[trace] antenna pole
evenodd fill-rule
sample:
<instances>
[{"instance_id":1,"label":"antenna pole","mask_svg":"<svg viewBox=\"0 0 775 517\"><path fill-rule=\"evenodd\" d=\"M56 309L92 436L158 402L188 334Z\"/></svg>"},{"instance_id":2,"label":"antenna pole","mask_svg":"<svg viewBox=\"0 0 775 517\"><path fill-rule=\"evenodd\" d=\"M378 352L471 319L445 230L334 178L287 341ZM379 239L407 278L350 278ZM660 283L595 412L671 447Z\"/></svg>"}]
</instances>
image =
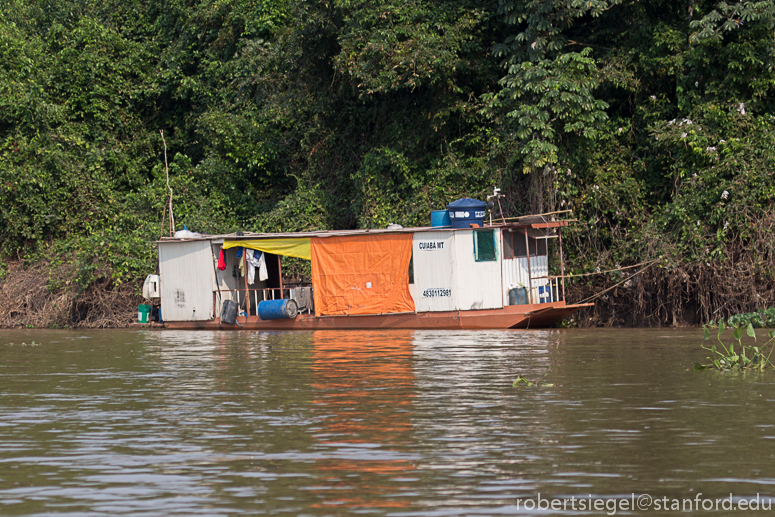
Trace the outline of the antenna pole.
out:
<instances>
[{"instance_id":1,"label":"antenna pole","mask_svg":"<svg viewBox=\"0 0 775 517\"><path fill-rule=\"evenodd\" d=\"M494 197L497 201L498 205L503 224L506 224L506 222L500 202L500 198L505 196L501 193L501 189L497 187L494 187L492 195L487 196L488 203ZM492 226L492 208L490 208L490 226Z\"/></svg>"},{"instance_id":2,"label":"antenna pole","mask_svg":"<svg viewBox=\"0 0 775 517\"><path fill-rule=\"evenodd\" d=\"M174 220L172 200L173 192L170 186L169 179L168 165L167 156L167 148L165 138L164 140L163 130L160 130L160 132L164 147L164 157L166 178L166 182L170 195L168 203L169 207L170 219L170 236L173 236L175 231L175 224Z\"/></svg>"}]
</instances>

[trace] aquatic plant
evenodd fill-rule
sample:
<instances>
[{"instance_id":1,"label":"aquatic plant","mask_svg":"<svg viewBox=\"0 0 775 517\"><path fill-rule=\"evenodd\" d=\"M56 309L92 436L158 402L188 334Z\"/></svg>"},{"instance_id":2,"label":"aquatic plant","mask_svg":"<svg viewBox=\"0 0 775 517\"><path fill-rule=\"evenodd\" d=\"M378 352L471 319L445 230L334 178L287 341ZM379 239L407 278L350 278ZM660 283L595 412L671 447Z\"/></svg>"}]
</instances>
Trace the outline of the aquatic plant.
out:
<instances>
[{"instance_id":1,"label":"aquatic plant","mask_svg":"<svg viewBox=\"0 0 775 517\"><path fill-rule=\"evenodd\" d=\"M545 376L549 373L549 369L538 379L538 380L534 382L527 379L520 374L518 374L516 379L513 381L512 386L515 387L531 387L535 386L548 387L553 387L556 385L553 383L548 383L542 382Z\"/></svg>"},{"instance_id":2,"label":"aquatic plant","mask_svg":"<svg viewBox=\"0 0 775 517\"><path fill-rule=\"evenodd\" d=\"M19 344L18 345L12 342L8 343L8 346L12 346L31 347L35 347L39 346L39 343L36 343L34 340L30 343L23 342Z\"/></svg>"},{"instance_id":3,"label":"aquatic plant","mask_svg":"<svg viewBox=\"0 0 775 517\"><path fill-rule=\"evenodd\" d=\"M723 322L729 327L745 327L750 324L755 328L775 328L775 307L770 307L766 309L760 309L754 312L735 314L725 319L720 319L718 323L711 321L708 324L709 327L717 328L719 324Z\"/></svg>"},{"instance_id":4,"label":"aquatic plant","mask_svg":"<svg viewBox=\"0 0 775 517\"><path fill-rule=\"evenodd\" d=\"M727 345L722 340L722 335L727 328L723 321L719 323L717 336L718 346L714 343L709 346L702 345L703 349L712 353L708 358L712 364L703 365L699 363L695 364L695 370L703 370L711 367L717 370L725 371L730 370L762 370L775 367L770 359L775 345L775 331L769 330L768 335L769 340L762 345L758 345L756 333L751 322L745 328L741 327L736 328L733 333L733 340ZM705 342L710 341L710 332L707 325L704 329ZM753 340L753 344L743 344L744 333Z\"/></svg>"}]
</instances>

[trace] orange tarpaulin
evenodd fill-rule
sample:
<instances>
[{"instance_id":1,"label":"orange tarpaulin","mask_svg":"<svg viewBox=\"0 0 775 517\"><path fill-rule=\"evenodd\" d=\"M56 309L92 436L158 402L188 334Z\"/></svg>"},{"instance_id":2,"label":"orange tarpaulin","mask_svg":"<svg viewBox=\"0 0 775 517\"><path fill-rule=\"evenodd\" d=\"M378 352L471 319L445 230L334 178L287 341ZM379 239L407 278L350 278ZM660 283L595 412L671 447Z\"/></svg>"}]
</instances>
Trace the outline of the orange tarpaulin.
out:
<instances>
[{"instance_id":1,"label":"orange tarpaulin","mask_svg":"<svg viewBox=\"0 0 775 517\"><path fill-rule=\"evenodd\" d=\"M314 288L315 315L349 315L412 312L416 309L408 287L408 270L412 252L412 234L363 235L341 237L311 238L311 264Z\"/></svg>"}]
</instances>

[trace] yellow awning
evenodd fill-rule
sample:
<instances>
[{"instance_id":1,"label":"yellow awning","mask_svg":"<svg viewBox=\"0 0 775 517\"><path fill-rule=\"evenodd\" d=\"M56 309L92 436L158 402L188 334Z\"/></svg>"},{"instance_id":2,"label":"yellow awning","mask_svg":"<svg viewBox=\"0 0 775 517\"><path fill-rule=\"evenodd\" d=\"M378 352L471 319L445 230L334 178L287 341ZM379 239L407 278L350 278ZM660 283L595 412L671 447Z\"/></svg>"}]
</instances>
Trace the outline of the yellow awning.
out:
<instances>
[{"instance_id":1,"label":"yellow awning","mask_svg":"<svg viewBox=\"0 0 775 517\"><path fill-rule=\"evenodd\" d=\"M244 247L260 251L279 255L296 257L308 260L311 260L311 238L276 238L274 239L265 239L224 241L222 248L227 249L235 247Z\"/></svg>"}]
</instances>

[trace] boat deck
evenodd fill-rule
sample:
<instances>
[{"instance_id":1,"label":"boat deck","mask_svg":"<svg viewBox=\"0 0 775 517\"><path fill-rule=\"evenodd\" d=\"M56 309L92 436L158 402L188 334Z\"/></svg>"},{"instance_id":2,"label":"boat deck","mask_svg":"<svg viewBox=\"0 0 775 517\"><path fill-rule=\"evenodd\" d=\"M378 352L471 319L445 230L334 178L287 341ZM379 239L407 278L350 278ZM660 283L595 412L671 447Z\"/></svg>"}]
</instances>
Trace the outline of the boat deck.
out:
<instances>
[{"instance_id":1,"label":"boat deck","mask_svg":"<svg viewBox=\"0 0 775 517\"><path fill-rule=\"evenodd\" d=\"M549 303L508 306L501 309L412 313L397 313L374 315L353 315L329 316L299 315L294 319L262 320L257 316L239 316L235 325L221 323L219 318L207 321L187 321L165 322L165 328L175 329L224 330L322 330L326 329L345 330L389 329L489 329L546 328L558 323L572 313L584 308L593 306L593 303L568 305L562 301Z\"/></svg>"}]
</instances>

